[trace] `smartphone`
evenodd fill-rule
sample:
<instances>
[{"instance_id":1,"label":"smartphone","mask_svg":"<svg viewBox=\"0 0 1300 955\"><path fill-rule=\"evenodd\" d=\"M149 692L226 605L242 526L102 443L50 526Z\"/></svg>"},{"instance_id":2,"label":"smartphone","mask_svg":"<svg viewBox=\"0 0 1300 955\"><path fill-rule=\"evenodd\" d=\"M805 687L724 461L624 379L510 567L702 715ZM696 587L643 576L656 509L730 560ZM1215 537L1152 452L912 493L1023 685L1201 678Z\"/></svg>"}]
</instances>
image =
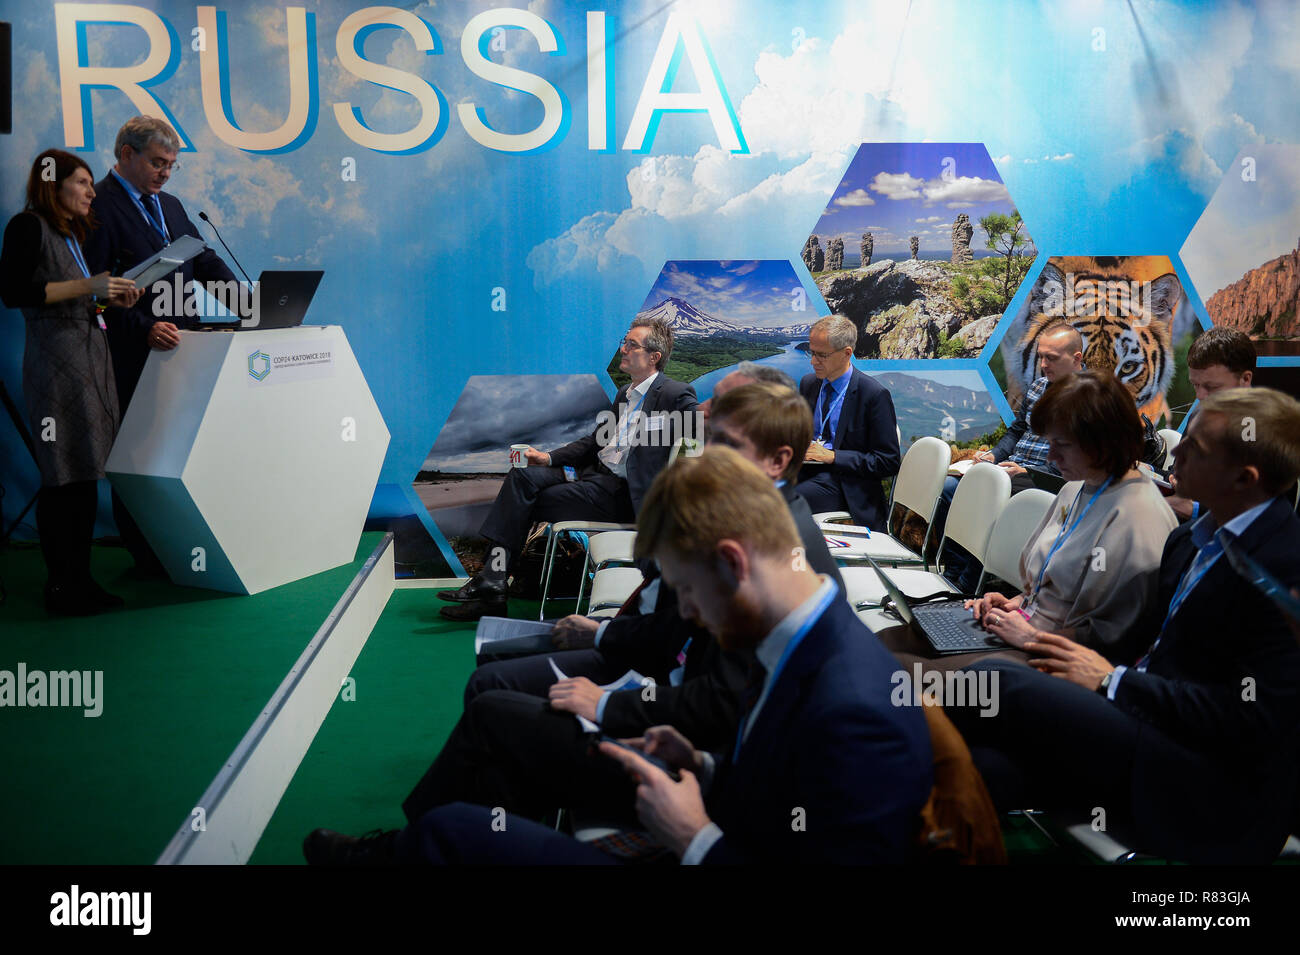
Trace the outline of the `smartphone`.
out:
<instances>
[{"instance_id":1,"label":"smartphone","mask_svg":"<svg viewBox=\"0 0 1300 955\"><path fill-rule=\"evenodd\" d=\"M1224 552L1234 570L1274 603L1281 611L1293 621L1300 623L1300 599L1294 596L1286 586L1240 549L1230 539L1224 543Z\"/></svg>"},{"instance_id":2,"label":"smartphone","mask_svg":"<svg viewBox=\"0 0 1300 955\"><path fill-rule=\"evenodd\" d=\"M680 781L680 774L658 757L644 752L606 735L603 734L592 738L591 751L599 754L598 744L604 742L612 744L617 747L637 755L665 773L675 781Z\"/></svg>"}]
</instances>

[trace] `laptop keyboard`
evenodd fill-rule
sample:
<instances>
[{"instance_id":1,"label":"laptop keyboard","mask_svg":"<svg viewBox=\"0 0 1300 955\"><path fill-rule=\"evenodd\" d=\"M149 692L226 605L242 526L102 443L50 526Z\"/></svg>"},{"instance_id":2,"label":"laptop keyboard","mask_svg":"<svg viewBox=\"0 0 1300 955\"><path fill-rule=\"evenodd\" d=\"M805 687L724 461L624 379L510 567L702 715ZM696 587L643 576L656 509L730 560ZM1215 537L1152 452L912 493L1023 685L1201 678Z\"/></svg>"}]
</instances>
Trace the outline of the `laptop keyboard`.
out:
<instances>
[{"instance_id":1,"label":"laptop keyboard","mask_svg":"<svg viewBox=\"0 0 1300 955\"><path fill-rule=\"evenodd\" d=\"M913 607L913 613L928 639L937 650L946 651L961 649L989 649L988 634L971 626L969 614L958 601L929 607Z\"/></svg>"}]
</instances>

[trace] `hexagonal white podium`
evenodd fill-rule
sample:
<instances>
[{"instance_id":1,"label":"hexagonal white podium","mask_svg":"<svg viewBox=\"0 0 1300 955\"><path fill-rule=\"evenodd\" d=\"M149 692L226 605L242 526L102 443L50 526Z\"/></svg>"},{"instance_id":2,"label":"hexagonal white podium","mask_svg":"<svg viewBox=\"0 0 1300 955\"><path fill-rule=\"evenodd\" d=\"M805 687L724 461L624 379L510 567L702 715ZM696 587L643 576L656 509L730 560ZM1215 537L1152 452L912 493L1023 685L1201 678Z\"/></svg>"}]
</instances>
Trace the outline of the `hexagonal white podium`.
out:
<instances>
[{"instance_id":1,"label":"hexagonal white podium","mask_svg":"<svg viewBox=\"0 0 1300 955\"><path fill-rule=\"evenodd\" d=\"M182 332L178 349L151 353L107 463L108 476L175 583L249 595L352 561L388 445L389 433L340 326L304 326L279 330Z\"/></svg>"}]
</instances>

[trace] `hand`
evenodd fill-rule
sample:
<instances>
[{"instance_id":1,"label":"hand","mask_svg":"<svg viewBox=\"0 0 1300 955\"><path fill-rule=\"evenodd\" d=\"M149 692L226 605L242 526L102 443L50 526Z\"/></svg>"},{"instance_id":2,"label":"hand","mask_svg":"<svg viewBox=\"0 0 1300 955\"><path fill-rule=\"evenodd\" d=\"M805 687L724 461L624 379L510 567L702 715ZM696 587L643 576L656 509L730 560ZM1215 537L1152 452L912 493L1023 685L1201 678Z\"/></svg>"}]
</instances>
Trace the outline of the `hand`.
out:
<instances>
[{"instance_id":1,"label":"hand","mask_svg":"<svg viewBox=\"0 0 1300 955\"><path fill-rule=\"evenodd\" d=\"M809 446L805 455L805 462L818 463L833 463L835 456L833 450L827 448L817 441L813 441Z\"/></svg>"},{"instance_id":2,"label":"hand","mask_svg":"<svg viewBox=\"0 0 1300 955\"><path fill-rule=\"evenodd\" d=\"M172 350L180 344L180 336L177 328L173 323L160 321L153 324L146 337L146 342L148 346L157 350Z\"/></svg>"},{"instance_id":3,"label":"hand","mask_svg":"<svg viewBox=\"0 0 1300 955\"><path fill-rule=\"evenodd\" d=\"M659 842L681 857L697 834L710 823L696 776L688 770L681 770L681 782L675 782L665 773L637 755L608 743L601 743L599 749L605 755L615 760L638 782L636 808L639 819Z\"/></svg>"},{"instance_id":4,"label":"hand","mask_svg":"<svg viewBox=\"0 0 1300 955\"><path fill-rule=\"evenodd\" d=\"M592 721L596 722L596 710L604 692L589 679L582 677L559 680L548 689L551 709L572 713Z\"/></svg>"},{"instance_id":5,"label":"hand","mask_svg":"<svg viewBox=\"0 0 1300 955\"><path fill-rule=\"evenodd\" d=\"M1114 665L1098 653L1071 640L1055 634L1040 632L1035 640L1024 645L1023 649L1035 655L1028 663L1046 673L1068 680L1094 692L1099 688L1102 678L1115 669Z\"/></svg>"},{"instance_id":6,"label":"hand","mask_svg":"<svg viewBox=\"0 0 1300 955\"><path fill-rule=\"evenodd\" d=\"M1026 473L1026 469L1008 461L1006 462L1002 462L999 466L1003 468L1011 477Z\"/></svg>"},{"instance_id":7,"label":"hand","mask_svg":"<svg viewBox=\"0 0 1300 955\"><path fill-rule=\"evenodd\" d=\"M977 462L981 462L996 463L994 455L992 451L985 450L977 452L974 456L974 460Z\"/></svg>"},{"instance_id":8,"label":"hand","mask_svg":"<svg viewBox=\"0 0 1300 955\"><path fill-rule=\"evenodd\" d=\"M1033 627L1018 608L988 609L981 622L985 628L1011 646L1024 649L1037 638L1046 634Z\"/></svg>"},{"instance_id":9,"label":"hand","mask_svg":"<svg viewBox=\"0 0 1300 955\"><path fill-rule=\"evenodd\" d=\"M972 614L978 622L983 623L985 616L990 609L1008 610L1020 607L1023 603L1023 595L1018 595L1014 598L1009 598L998 592L994 591L972 600L967 600L964 604L964 608L972 610Z\"/></svg>"},{"instance_id":10,"label":"hand","mask_svg":"<svg viewBox=\"0 0 1300 955\"><path fill-rule=\"evenodd\" d=\"M554 647L561 650L586 649L594 646L594 638L600 624L599 620L576 614L572 614L557 621L552 631L552 642Z\"/></svg>"},{"instance_id":11,"label":"hand","mask_svg":"<svg viewBox=\"0 0 1300 955\"><path fill-rule=\"evenodd\" d=\"M550 466L551 457L549 453L539 451L531 446L523 453L529 465L534 466Z\"/></svg>"},{"instance_id":12,"label":"hand","mask_svg":"<svg viewBox=\"0 0 1300 955\"><path fill-rule=\"evenodd\" d=\"M144 293L144 289L136 286L133 280L113 276L109 279L108 290L108 299L110 304L118 307L129 308L133 306Z\"/></svg>"},{"instance_id":13,"label":"hand","mask_svg":"<svg viewBox=\"0 0 1300 955\"><path fill-rule=\"evenodd\" d=\"M697 775L702 771L704 763L702 754L674 727L665 725L648 728L643 737L622 741L660 759L675 770L689 770Z\"/></svg>"},{"instance_id":14,"label":"hand","mask_svg":"<svg viewBox=\"0 0 1300 955\"><path fill-rule=\"evenodd\" d=\"M1190 499L1175 495L1165 497L1166 502L1180 522L1186 521L1191 518L1193 510L1194 502Z\"/></svg>"}]
</instances>

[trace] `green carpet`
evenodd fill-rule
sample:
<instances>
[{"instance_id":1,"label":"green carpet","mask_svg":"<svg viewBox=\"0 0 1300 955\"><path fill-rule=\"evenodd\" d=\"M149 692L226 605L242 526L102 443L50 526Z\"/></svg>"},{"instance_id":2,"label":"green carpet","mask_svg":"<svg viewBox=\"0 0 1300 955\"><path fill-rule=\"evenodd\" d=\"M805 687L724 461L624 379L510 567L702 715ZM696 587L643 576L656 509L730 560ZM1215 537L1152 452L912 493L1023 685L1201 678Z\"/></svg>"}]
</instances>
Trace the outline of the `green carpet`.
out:
<instances>
[{"instance_id":1,"label":"green carpet","mask_svg":"<svg viewBox=\"0 0 1300 955\"><path fill-rule=\"evenodd\" d=\"M473 641L474 624L454 624L437 616L438 601L431 589L395 590L352 670L356 700L337 698L249 861L255 864L302 864L302 838L317 826L358 834L374 828L398 828L406 823L399 806L441 748L461 712L464 686L474 666Z\"/></svg>"},{"instance_id":2,"label":"green carpet","mask_svg":"<svg viewBox=\"0 0 1300 955\"><path fill-rule=\"evenodd\" d=\"M353 563L247 598L175 586L165 581L137 582L125 573L131 561L122 548L95 547L92 569L100 583L128 600L127 608L87 619L47 619L40 603L45 568L37 549L20 545L0 550L0 577L9 595L0 608L0 670L15 671L20 660L30 670L103 670L103 713L87 719L81 709L0 707L0 766L5 768L0 790L0 863L100 864L153 862L182 822L383 535L365 533Z\"/></svg>"}]
</instances>

